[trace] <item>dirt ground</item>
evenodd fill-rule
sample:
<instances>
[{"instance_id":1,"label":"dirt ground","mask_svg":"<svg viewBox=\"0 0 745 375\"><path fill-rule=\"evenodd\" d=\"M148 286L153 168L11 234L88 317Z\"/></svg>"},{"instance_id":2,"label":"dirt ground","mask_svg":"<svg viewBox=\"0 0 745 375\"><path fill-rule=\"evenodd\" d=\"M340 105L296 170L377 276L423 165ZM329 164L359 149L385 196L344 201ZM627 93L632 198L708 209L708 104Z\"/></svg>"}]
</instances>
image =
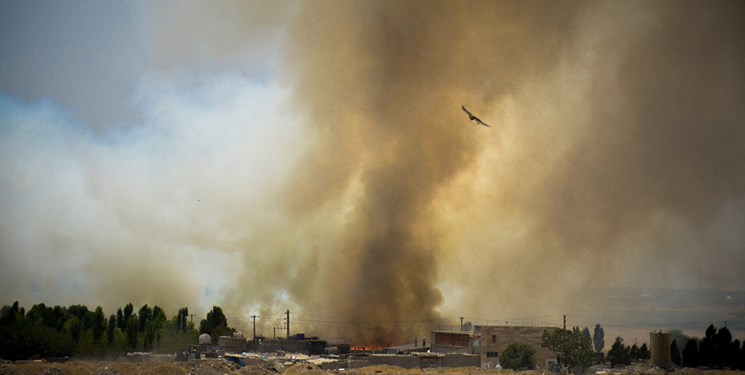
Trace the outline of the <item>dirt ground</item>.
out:
<instances>
[{"instance_id":1,"label":"dirt ground","mask_svg":"<svg viewBox=\"0 0 745 375\"><path fill-rule=\"evenodd\" d=\"M87 361L75 360L63 363L31 362L7 362L0 363L0 375L12 374L33 375L37 374L44 375L142 375L150 374L175 375L228 375L232 374L271 375L279 375L276 371L266 366L251 366L241 367L220 359L188 362L148 362L136 363L124 361ZM514 375L540 375L543 373L532 371L527 371L518 373L508 370L485 370L473 367L463 368L407 369L390 366L372 366L344 371L325 371L314 365L308 364L297 364L283 369L282 375L328 375L337 374L360 375L394 375L398 374L407 375L470 375L491 374ZM661 370L630 368L624 370L610 371L607 375L621 374L626 375L640 375L644 374L659 375L743 375L745 372L684 369L665 372Z\"/></svg>"}]
</instances>

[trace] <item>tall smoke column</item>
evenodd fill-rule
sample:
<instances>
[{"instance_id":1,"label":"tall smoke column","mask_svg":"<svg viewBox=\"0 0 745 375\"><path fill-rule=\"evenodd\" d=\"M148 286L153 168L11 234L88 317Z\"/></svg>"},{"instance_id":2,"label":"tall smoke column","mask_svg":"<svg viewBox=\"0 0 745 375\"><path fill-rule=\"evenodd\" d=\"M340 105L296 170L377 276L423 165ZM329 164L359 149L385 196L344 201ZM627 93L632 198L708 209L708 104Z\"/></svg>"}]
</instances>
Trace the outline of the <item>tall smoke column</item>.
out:
<instances>
[{"instance_id":1,"label":"tall smoke column","mask_svg":"<svg viewBox=\"0 0 745 375\"><path fill-rule=\"evenodd\" d=\"M315 3L300 11L292 30L293 38L288 63L296 93L295 99L318 136L288 189L289 209L295 216L308 216L341 197L348 196L349 210L339 231L345 233L335 247L318 250L335 254L318 292L296 292L299 299L309 294L322 301L301 300L303 307L324 306L329 316L349 318L348 338L383 344L415 336L411 321L434 321L439 316L434 309L444 301L437 287L437 258L444 252L430 223L435 197L461 173L472 168L482 146L483 131L500 131L499 126L489 129L471 124L459 108L463 103L486 116L505 90L540 72L542 66L554 59L560 44L551 35L561 35L571 14L566 8L546 9L537 16L525 17L525 13L536 6L532 3L477 3L384 1L380 2L337 2ZM555 7L548 2L541 7Z\"/></svg>"},{"instance_id":2,"label":"tall smoke column","mask_svg":"<svg viewBox=\"0 0 745 375\"><path fill-rule=\"evenodd\" d=\"M4 302L102 305L107 312L125 303L159 305L171 313L184 306L198 314L219 303L233 325L257 312L265 336L291 309L293 329L330 338L406 342L427 332L434 318L455 316L559 324L562 314L592 316L589 327L615 311L597 297L614 295L614 288L627 288L628 302L613 298L625 322L726 321L734 328L743 321L714 316L707 300L683 301L667 315L663 304L640 295L639 288L744 290L745 198L745 4L741 1L604 1L582 2L400 1L286 3L227 1L141 3L142 36L129 38L155 43L138 47L136 70L146 69L134 99L143 121L130 127L95 134L74 119L63 97L38 86L41 71L27 61L44 63L49 77L74 77L100 62L87 56L101 44L117 46L114 29L77 41L80 31L106 29L108 16L120 18L117 8L68 12L75 17L106 16L87 29L48 8L31 19L0 11L10 22L1 22L16 68L9 75L61 105L0 99L0 281ZM495 127L489 129L471 124L459 108L462 103ZM44 21L49 17L71 27L60 33ZM90 87L107 87L109 78L85 74L85 79L105 79ZM77 57L59 65L57 50ZM89 102L92 93L63 85ZM53 51L43 48L50 40L62 46Z\"/></svg>"}]
</instances>

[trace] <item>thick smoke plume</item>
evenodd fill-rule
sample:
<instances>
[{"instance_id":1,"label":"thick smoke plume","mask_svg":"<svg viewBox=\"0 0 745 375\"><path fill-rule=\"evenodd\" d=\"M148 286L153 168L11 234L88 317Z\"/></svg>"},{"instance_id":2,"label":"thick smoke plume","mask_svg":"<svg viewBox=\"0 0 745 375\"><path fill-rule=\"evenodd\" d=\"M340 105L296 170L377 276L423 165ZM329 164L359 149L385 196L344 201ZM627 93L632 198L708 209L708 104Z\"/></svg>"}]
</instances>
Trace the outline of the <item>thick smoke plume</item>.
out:
<instances>
[{"instance_id":1,"label":"thick smoke plume","mask_svg":"<svg viewBox=\"0 0 745 375\"><path fill-rule=\"evenodd\" d=\"M472 126L460 109L462 103L488 116L509 90L532 78L540 78L551 62L558 59L562 44L558 37L567 33L574 11L546 4L551 9L529 16L538 4L522 3L378 2L328 3L304 8L292 26L293 39L287 62L298 103L317 135L305 161L301 162L288 189L288 211L301 217L322 209L342 197L348 197L348 211L337 229L342 234L335 245L321 250L332 254L326 273L337 276L322 279L320 297L332 314L367 327L352 335L365 341L398 340L414 336L410 322L435 322L439 314L434 310L445 301L438 287L438 262L447 252L439 237L444 234L433 229L439 203L450 199L442 193L463 173L474 168L490 131L502 131Z\"/></svg>"},{"instance_id":2,"label":"thick smoke plume","mask_svg":"<svg viewBox=\"0 0 745 375\"><path fill-rule=\"evenodd\" d=\"M367 339L412 337L410 321L435 322L446 295L458 302L445 308L457 314L464 310L484 316L528 316L553 314L588 299L583 290L616 285L685 287L697 253L711 251L728 260L743 247L738 228L744 217L731 207L742 207L745 184L743 141L743 15L741 3L720 3L702 10L694 3L669 4L429 2L358 2L313 4L295 18L287 63L297 103L317 137L287 188L287 210L303 219L327 210L345 212L338 222L339 239L316 251L324 262L315 290L295 291L303 306L324 307L331 315L359 322L391 322L375 331L363 330L352 335ZM722 275L711 268L728 267L724 261L706 270L707 285L743 286L732 273ZM458 109L464 103L497 125L492 130L471 126Z\"/></svg>"},{"instance_id":3,"label":"thick smoke plume","mask_svg":"<svg viewBox=\"0 0 745 375\"><path fill-rule=\"evenodd\" d=\"M101 136L74 129L53 107L17 112L4 100L1 138L2 166L2 265L3 299L54 297L53 303L102 303L107 309L126 302L159 304L174 312L181 306L223 305L231 324L246 329L249 315L258 313L257 330L267 336L291 309L291 330L359 343L394 344L428 336L431 324L458 324L457 318L559 323L562 314L587 317L581 326L604 322L597 296L617 287L745 289L738 270L745 267L745 52L745 10L742 2L665 2L321 1L288 5L271 2L191 4L174 13L166 7L153 14L155 42L151 58L156 70L142 80L137 96L144 124ZM493 127L471 124L459 106L464 105ZM219 27L194 29L193 24L215 22ZM640 307L668 317L652 303Z\"/></svg>"}]
</instances>

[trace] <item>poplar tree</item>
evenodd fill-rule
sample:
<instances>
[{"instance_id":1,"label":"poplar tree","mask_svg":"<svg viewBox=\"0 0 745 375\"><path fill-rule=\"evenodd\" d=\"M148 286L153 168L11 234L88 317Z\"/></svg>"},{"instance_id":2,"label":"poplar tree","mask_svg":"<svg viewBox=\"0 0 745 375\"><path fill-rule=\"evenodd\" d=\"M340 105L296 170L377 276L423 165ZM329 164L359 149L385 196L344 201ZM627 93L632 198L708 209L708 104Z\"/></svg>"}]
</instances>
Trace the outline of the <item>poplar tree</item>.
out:
<instances>
[{"instance_id":1,"label":"poplar tree","mask_svg":"<svg viewBox=\"0 0 745 375\"><path fill-rule=\"evenodd\" d=\"M604 341L604 331L603 327L599 324L596 324L594 331L593 339L593 343L595 348L595 351L599 353L603 351L605 342Z\"/></svg>"}]
</instances>

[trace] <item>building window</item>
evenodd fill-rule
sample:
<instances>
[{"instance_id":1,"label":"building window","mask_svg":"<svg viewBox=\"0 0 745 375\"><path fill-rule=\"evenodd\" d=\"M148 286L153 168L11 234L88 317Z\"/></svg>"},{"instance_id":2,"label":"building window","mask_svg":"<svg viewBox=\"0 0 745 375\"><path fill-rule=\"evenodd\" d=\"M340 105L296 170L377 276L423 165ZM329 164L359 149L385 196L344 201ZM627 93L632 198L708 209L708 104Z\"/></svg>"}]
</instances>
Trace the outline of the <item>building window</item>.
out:
<instances>
[{"instance_id":1,"label":"building window","mask_svg":"<svg viewBox=\"0 0 745 375\"><path fill-rule=\"evenodd\" d=\"M496 344L497 337L496 335L492 335L492 343L495 344Z\"/></svg>"},{"instance_id":2,"label":"building window","mask_svg":"<svg viewBox=\"0 0 745 375\"><path fill-rule=\"evenodd\" d=\"M487 352L486 355L489 358L497 358L498 356L498 352Z\"/></svg>"}]
</instances>

